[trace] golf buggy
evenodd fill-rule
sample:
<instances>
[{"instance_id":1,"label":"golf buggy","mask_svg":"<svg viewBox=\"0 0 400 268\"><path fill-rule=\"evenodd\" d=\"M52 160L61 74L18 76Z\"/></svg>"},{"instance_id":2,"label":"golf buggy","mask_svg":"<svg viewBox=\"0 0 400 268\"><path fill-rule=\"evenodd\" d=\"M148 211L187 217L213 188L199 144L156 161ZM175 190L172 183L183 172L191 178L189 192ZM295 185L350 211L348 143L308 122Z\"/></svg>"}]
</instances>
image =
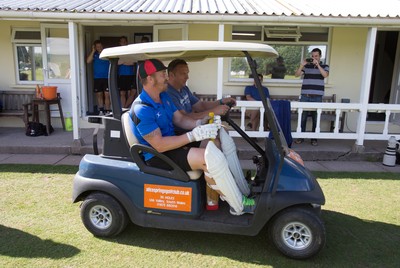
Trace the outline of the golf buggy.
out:
<instances>
[{"instance_id":1,"label":"golf buggy","mask_svg":"<svg viewBox=\"0 0 400 268\"><path fill-rule=\"evenodd\" d=\"M81 218L86 228L94 235L100 237L108 237L115 236L122 232L130 221L140 226L164 229L231 234L255 236L266 226L271 240L281 253L291 258L302 259L312 257L325 246L325 227L320 217L321 207L325 202L324 194L315 178L299 159L291 156L294 152L289 149L272 108L270 100L264 95L260 81L256 79L256 85L260 93L271 133L271 138L265 138L265 150L256 143L227 115L223 120L239 133L243 139L251 145L255 152L253 159L254 171L251 175L244 178L251 196L255 198L256 206L254 213L235 216L229 213L229 204L221 201L219 209L214 211L206 210L206 184L202 172L196 171L185 172L170 159L150 147L138 143L132 132L132 119L127 110L121 108L117 82L118 59L137 61L154 58L166 61L181 57L187 61L200 61L206 58L229 57L246 57L253 75L257 79L255 57L277 57L277 52L268 45L250 43L203 41L172 41L170 42L143 43L104 49L99 57L110 60L109 84L113 114L94 118L104 125L103 150L101 155L88 154L83 157L73 183L73 202L83 201L81 205ZM142 156L142 152L149 152L167 163L172 168L168 170L147 166Z\"/></svg>"}]
</instances>

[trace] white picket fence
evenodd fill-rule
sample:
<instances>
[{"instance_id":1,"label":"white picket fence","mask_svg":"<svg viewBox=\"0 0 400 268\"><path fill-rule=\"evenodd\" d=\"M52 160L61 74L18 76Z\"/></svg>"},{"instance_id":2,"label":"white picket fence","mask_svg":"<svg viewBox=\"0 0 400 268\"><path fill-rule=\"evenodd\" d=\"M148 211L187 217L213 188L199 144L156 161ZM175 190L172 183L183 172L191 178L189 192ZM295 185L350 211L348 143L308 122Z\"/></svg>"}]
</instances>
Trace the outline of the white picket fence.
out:
<instances>
[{"instance_id":1,"label":"white picket fence","mask_svg":"<svg viewBox=\"0 0 400 268\"><path fill-rule=\"evenodd\" d=\"M299 102L291 102L291 111L297 111L298 117L296 131L292 131L292 138L307 138L330 139L340 139L357 140L359 145L362 145L362 141L367 140L388 140L390 136L394 136L398 139L400 139L400 131L396 133L389 133L389 127L390 121L393 116L400 117L400 104L368 104L364 109L361 103L321 103ZM367 122L366 119L367 112L381 113L385 113L385 120L381 132L369 133L365 131ZM237 101L237 108L241 110L240 126L242 130L245 130L245 114L247 110L255 109L259 109L261 114L263 114L265 110L261 101ZM300 120L303 111L317 111L317 123L315 132L301 132ZM350 114L357 114L358 121L352 125L352 129L355 129L355 132L339 132L340 117L343 112L347 112L347 116ZM321 115L323 111L333 111L336 115L333 132L321 131ZM251 137L264 137L268 136L269 132L264 130L263 126L264 124L263 116L260 117L260 127L258 131L245 131ZM230 136L237 137L240 135L235 131L230 131Z\"/></svg>"}]
</instances>

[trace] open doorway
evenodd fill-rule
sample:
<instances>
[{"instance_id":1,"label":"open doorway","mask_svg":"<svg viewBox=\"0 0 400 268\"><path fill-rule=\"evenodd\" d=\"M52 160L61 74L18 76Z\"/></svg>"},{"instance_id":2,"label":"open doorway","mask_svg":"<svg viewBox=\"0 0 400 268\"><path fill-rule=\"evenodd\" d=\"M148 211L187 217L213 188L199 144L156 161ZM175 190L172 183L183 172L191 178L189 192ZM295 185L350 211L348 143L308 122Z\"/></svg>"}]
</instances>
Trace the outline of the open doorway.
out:
<instances>
[{"instance_id":1,"label":"open doorway","mask_svg":"<svg viewBox=\"0 0 400 268\"><path fill-rule=\"evenodd\" d=\"M122 26L118 27L110 26L85 26L84 29L85 34L84 38L85 48L85 59L90 54L94 40L100 40L104 48L119 46L119 41L121 36L127 37L128 44L132 44L137 42L136 40L137 36L143 36L152 37L153 30L153 26L145 25L140 26ZM83 106L86 111L86 115L96 115L100 113L94 91L94 76L93 63L91 63L86 65L86 92L84 92L82 97L84 104Z\"/></svg>"},{"instance_id":2,"label":"open doorway","mask_svg":"<svg viewBox=\"0 0 400 268\"><path fill-rule=\"evenodd\" d=\"M374 61L370 88L369 103L382 103L384 104L395 103L394 94L393 94L396 89L393 85L393 80L398 79L399 67L398 60L395 56L400 54L398 48L399 32L395 31L378 31L376 40ZM385 113L368 113L367 121L385 121Z\"/></svg>"}]
</instances>

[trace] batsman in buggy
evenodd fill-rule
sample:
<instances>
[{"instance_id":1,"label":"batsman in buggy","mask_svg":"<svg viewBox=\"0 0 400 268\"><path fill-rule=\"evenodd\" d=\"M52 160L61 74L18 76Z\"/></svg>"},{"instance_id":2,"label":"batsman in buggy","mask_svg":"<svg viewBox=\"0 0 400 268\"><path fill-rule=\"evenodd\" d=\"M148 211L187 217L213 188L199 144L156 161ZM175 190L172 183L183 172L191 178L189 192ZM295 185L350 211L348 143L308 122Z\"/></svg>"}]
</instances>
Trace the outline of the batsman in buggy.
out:
<instances>
[{"instance_id":1,"label":"batsman in buggy","mask_svg":"<svg viewBox=\"0 0 400 268\"><path fill-rule=\"evenodd\" d=\"M177 110L172 100L166 92L168 84L166 70L167 69L162 62L156 59L148 59L139 65L139 75L143 88L141 94L134 102L130 112L134 123L133 131L140 143L153 147L157 151L170 158L185 171L198 170L204 172L204 177L209 187L218 192L223 199L227 201L231 208L230 213L234 215L240 215L244 213L253 213L255 206L254 200L241 193L233 178L224 155L212 142L208 142L206 148L198 148L197 142L208 139L215 139L221 126L221 121L218 115L212 124L208 124L209 118L195 120ZM147 164L151 166L168 169L169 167L160 159L149 153L144 153L143 157ZM175 126L192 131L179 136L175 136Z\"/></svg>"}]
</instances>

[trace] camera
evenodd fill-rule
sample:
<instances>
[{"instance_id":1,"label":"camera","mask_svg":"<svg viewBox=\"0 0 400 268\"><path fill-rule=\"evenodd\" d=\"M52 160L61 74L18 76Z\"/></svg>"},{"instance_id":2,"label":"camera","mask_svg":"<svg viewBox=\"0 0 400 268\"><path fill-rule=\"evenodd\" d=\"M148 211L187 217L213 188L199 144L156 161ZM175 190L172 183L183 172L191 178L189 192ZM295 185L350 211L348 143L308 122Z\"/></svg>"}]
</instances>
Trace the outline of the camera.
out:
<instances>
[{"instance_id":1,"label":"camera","mask_svg":"<svg viewBox=\"0 0 400 268\"><path fill-rule=\"evenodd\" d=\"M306 61L308 63L313 63L313 60L315 59L311 58L307 58Z\"/></svg>"}]
</instances>

